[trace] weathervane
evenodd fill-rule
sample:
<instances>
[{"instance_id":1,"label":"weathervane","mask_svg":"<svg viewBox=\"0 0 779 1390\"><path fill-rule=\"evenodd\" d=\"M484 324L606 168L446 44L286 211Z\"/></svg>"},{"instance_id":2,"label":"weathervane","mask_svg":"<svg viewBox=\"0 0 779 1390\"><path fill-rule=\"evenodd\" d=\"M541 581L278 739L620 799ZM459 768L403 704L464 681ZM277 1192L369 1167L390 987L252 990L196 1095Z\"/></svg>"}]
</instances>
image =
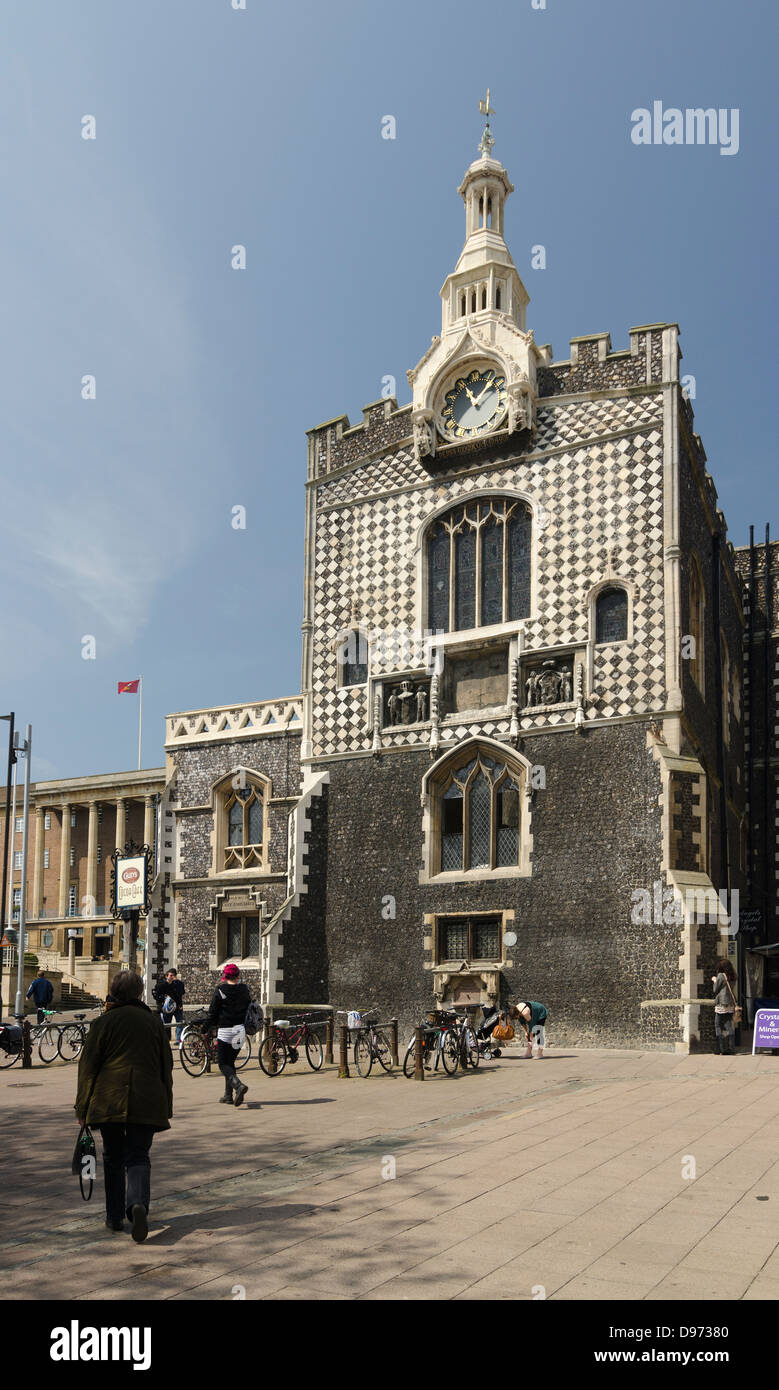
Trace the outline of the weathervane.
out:
<instances>
[{"instance_id":1,"label":"weathervane","mask_svg":"<svg viewBox=\"0 0 779 1390\"><path fill-rule=\"evenodd\" d=\"M489 158L495 142L490 130L489 119L490 115L496 113L490 104L490 89L487 87L486 100L479 100L479 110L486 118L485 128L478 148L483 157Z\"/></svg>"}]
</instances>

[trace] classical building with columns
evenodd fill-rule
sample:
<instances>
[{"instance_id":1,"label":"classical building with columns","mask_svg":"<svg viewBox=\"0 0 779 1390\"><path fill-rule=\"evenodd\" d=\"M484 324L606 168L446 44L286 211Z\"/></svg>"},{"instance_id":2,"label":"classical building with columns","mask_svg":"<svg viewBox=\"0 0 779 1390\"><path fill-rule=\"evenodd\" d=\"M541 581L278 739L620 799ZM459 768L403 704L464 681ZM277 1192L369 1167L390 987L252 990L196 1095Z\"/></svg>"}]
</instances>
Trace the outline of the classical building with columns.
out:
<instances>
[{"instance_id":1,"label":"classical building with columns","mask_svg":"<svg viewBox=\"0 0 779 1390\"><path fill-rule=\"evenodd\" d=\"M27 894L27 949L37 954L41 965L71 973L95 992L107 978L111 963L122 960L122 933L110 914L111 855L128 841L156 846L158 804L164 785L164 768L31 783ZM9 901L5 907L4 923L18 919L22 869L22 793L18 788L9 872ZM0 830L5 829L5 790L0 791Z\"/></svg>"}]
</instances>

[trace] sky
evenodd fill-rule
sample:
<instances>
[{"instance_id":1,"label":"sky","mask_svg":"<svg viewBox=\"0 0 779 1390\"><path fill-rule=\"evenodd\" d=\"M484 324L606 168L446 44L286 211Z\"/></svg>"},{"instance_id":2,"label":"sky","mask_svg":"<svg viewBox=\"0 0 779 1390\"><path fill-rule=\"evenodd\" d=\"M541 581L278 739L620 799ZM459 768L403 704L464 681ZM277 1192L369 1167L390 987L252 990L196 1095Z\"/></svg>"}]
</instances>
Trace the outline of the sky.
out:
<instances>
[{"instance_id":1,"label":"sky","mask_svg":"<svg viewBox=\"0 0 779 1390\"><path fill-rule=\"evenodd\" d=\"M490 86L495 149L515 185L506 210L506 240L530 296L527 326L563 360L572 337L609 330L614 350L627 348L632 325L679 322L684 372L695 378L695 416L734 545L747 543L750 524L777 537L776 234L779 215L775 64L779 7L771 0L503 0L476 6L463 0L284 0L6 0L0 25L1 303L0 454L0 711L32 725L34 779L116 772L137 766L138 698L116 693L118 682L143 677L143 766L163 765L166 713L292 695L300 689L306 429L345 413L354 424L392 375L400 405L411 400L406 377L440 328L439 290L464 241L464 209L456 188L476 152L483 125L477 105ZM632 114L712 106L725 120L722 144L636 144ZM234 246L245 246L246 269L232 269ZM531 267L533 246L545 247L546 268ZM235 507L246 508L245 529L234 528Z\"/></svg>"}]
</instances>

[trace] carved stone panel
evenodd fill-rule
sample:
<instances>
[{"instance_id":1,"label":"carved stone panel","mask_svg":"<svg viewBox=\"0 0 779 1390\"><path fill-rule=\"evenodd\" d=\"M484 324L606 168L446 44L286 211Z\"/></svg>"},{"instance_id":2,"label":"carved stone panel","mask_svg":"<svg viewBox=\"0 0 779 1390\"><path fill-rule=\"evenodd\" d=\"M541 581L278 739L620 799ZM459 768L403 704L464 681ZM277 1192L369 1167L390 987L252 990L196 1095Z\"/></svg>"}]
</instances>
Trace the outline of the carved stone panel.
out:
<instances>
[{"instance_id":1,"label":"carved stone panel","mask_svg":"<svg viewBox=\"0 0 779 1390\"><path fill-rule=\"evenodd\" d=\"M508 647L499 647L475 652L447 656L442 681L442 713L451 714L490 708L505 707L508 700L509 678Z\"/></svg>"},{"instance_id":2,"label":"carved stone panel","mask_svg":"<svg viewBox=\"0 0 779 1390\"><path fill-rule=\"evenodd\" d=\"M407 679L393 682L384 680L384 702L383 723L384 727L398 727L427 722L430 718L430 678L417 680Z\"/></svg>"},{"instance_id":3,"label":"carved stone panel","mask_svg":"<svg viewBox=\"0 0 779 1390\"><path fill-rule=\"evenodd\" d=\"M522 676L523 708L546 708L561 704L571 704L574 699L574 660L571 655L556 659L550 659L524 664Z\"/></svg>"}]
</instances>

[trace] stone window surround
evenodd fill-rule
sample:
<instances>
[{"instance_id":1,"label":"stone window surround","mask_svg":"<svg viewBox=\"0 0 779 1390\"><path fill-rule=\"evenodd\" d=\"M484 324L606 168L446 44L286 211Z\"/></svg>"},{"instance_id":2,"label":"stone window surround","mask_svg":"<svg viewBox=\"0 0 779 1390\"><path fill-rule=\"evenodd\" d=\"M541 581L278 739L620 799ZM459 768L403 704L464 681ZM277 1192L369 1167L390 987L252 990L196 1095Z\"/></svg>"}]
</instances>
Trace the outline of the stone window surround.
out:
<instances>
[{"instance_id":1,"label":"stone window surround","mask_svg":"<svg viewBox=\"0 0 779 1390\"><path fill-rule=\"evenodd\" d=\"M269 873L269 805L272 795L272 781L266 775L248 767L238 766L221 775L212 783L210 805L208 809L212 811L212 829L210 834L211 862L208 877L234 879L248 878ZM227 804L234 790L233 781L238 775L244 775L247 785L255 785L262 791L263 809L263 834L261 863L242 869L228 869L224 867L224 855L227 844L228 822Z\"/></svg>"},{"instance_id":2,"label":"stone window surround","mask_svg":"<svg viewBox=\"0 0 779 1390\"><path fill-rule=\"evenodd\" d=\"M476 501L509 499L523 502L531 514L530 574L530 611L524 618L476 629L457 630L438 636L435 641L445 646L447 638L462 639L466 633L494 636L518 632L526 623L537 621L540 615L536 607L537 585L537 536L546 526L546 513L537 500L525 490L487 487L463 492L451 492L446 500L428 513L418 528L414 546L413 559L416 574L414 623L416 631L422 634L428 630L429 596L428 534L435 522L457 506Z\"/></svg>"},{"instance_id":3,"label":"stone window surround","mask_svg":"<svg viewBox=\"0 0 779 1390\"><path fill-rule=\"evenodd\" d=\"M487 880L492 881L532 876L532 809L530 776L531 762L509 745L488 737L474 736L443 752L423 776L421 796L423 811L423 867L419 873L419 884L467 883ZM484 868L441 872L435 870L434 865L440 862L441 811L442 793L447 782L447 769L454 762L468 762L473 753L480 751L506 762L514 773L520 787L519 862L516 866L491 869Z\"/></svg>"},{"instance_id":4,"label":"stone window surround","mask_svg":"<svg viewBox=\"0 0 779 1390\"><path fill-rule=\"evenodd\" d=\"M228 884L218 890L208 912L208 921L212 932L213 950L209 951L208 967L211 972L221 970L227 962L237 964L240 970L259 971L261 954L255 957L238 958L225 956L226 944L227 918L234 916L242 917L253 916L256 911L258 917L261 953L263 932L271 918L266 899L261 896L261 890L248 885L232 887Z\"/></svg>"},{"instance_id":5,"label":"stone window surround","mask_svg":"<svg viewBox=\"0 0 779 1390\"><path fill-rule=\"evenodd\" d=\"M461 913L448 911L424 915L425 933L423 943L426 958L423 968L433 975L433 992L439 1001L443 999L450 984L458 975L471 977L481 981L481 1003L485 1005L497 1002L500 992L500 975L503 970L513 968L514 960L506 958L503 943L506 932L514 927L516 909L495 908ZM438 919L449 918L459 915L470 918L479 917L497 917L501 919L500 931L503 954L499 960L487 962L440 962L435 959L438 937Z\"/></svg>"},{"instance_id":6,"label":"stone window surround","mask_svg":"<svg viewBox=\"0 0 779 1390\"><path fill-rule=\"evenodd\" d=\"M356 621L346 625L341 629L331 644L331 649L335 655L337 667L336 686L337 690L355 690L364 689L370 680L371 660L370 632L360 623ZM365 682L356 682L350 685L344 684L344 670L346 663L344 648L352 635L356 635L358 639L358 651L360 643L364 643L367 673Z\"/></svg>"},{"instance_id":7,"label":"stone window surround","mask_svg":"<svg viewBox=\"0 0 779 1390\"><path fill-rule=\"evenodd\" d=\"M688 588L689 592L689 616L690 635L695 635L692 631L693 626L692 617L694 588L697 588L700 602L700 613L699 630L696 640L696 655L694 661L690 663L693 680L703 698L705 699L706 687L705 651L706 617L706 593L700 564L697 554L694 550L689 553L689 564L690 568Z\"/></svg>"},{"instance_id":8,"label":"stone window surround","mask_svg":"<svg viewBox=\"0 0 779 1390\"><path fill-rule=\"evenodd\" d=\"M633 625L635 604L639 591L633 581L616 573L610 573L591 588L587 595L587 609L589 621L589 641L592 649L611 649L628 646L634 639ZM628 609L627 618L627 636L623 640L601 643L597 643L597 601L601 593L610 589L623 589L627 596Z\"/></svg>"}]
</instances>

